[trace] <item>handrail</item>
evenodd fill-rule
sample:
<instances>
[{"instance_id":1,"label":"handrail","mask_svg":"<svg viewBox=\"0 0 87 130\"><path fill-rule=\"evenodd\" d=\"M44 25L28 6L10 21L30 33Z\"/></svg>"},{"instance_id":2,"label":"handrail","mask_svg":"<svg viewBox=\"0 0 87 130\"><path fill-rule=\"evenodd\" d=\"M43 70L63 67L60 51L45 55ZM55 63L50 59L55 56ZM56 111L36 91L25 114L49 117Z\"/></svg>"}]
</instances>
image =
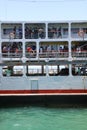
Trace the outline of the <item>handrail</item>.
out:
<instances>
[{"instance_id":1,"label":"handrail","mask_svg":"<svg viewBox=\"0 0 87 130\"><path fill-rule=\"evenodd\" d=\"M53 51L49 52L45 51L47 52L39 53L39 57L42 58L67 58L69 56L69 52L66 51L66 52L59 51L61 52Z\"/></svg>"},{"instance_id":2,"label":"handrail","mask_svg":"<svg viewBox=\"0 0 87 130\"><path fill-rule=\"evenodd\" d=\"M2 58L22 58L22 54L23 56L22 52L14 53L13 53L5 52L7 53L3 53L1 54Z\"/></svg>"},{"instance_id":3,"label":"handrail","mask_svg":"<svg viewBox=\"0 0 87 130\"><path fill-rule=\"evenodd\" d=\"M31 53L27 52L24 54L22 52L14 53L7 53L9 52L0 54L0 58L22 58L24 56L25 56L25 57L30 59L31 58L55 58L53 59L58 58L68 58L70 53L70 56L78 58L78 57L81 58L79 57L83 58L87 58L87 51L79 51L81 52L77 51L67 52L68 51L63 51L57 52L59 51L53 51L49 52L45 51L47 52L44 52L40 53L42 52L36 53L38 52Z\"/></svg>"},{"instance_id":4,"label":"handrail","mask_svg":"<svg viewBox=\"0 0 87 130\"><path fill-rule=\"evenodd\" d=\"M72 57L76 57L79 58L77 57L81 58L79 57L87 58L87 51L73 51L72 53Z\"/></svg>"}]
</instances>

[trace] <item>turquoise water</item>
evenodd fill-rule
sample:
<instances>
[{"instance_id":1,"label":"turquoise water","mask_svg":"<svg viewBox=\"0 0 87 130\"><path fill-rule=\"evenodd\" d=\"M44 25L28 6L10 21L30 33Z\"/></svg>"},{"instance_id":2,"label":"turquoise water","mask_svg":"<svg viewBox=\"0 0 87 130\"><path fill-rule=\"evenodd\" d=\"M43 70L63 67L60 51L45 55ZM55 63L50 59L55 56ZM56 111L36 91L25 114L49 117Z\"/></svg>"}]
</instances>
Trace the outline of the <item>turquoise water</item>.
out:
<instances>
[{"instance_id":1,"label":"turquoise water","mask_svg":"<svg viewBox=\"0 0 87 130\"><path fill-rule=\"evenodd\" d=\"M56 108L38 107L20 107L16 108L1 108L0 111L0 130L87 130L87 108Z\"/></svg>"}]
</instances>

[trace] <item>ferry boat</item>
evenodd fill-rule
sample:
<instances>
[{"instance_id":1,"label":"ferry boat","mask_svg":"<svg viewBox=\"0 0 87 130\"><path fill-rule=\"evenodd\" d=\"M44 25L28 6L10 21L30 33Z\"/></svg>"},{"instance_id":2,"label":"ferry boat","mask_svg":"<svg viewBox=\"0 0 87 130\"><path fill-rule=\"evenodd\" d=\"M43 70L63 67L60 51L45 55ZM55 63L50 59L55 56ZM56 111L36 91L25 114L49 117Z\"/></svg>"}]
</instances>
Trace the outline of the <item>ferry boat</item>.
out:
<instances>
[{"instance_id":1,"label":"ferry boat","mask_svg":"<svg viewBox=\"0 0 87 130\"><path fill-rule=\"evenodd\" d=\"M0 96L1 100L0 101L6 102L9 97L14 100L15 96L16 97L18 101L20 96L21 97L23 102L25 97L27 101L28 99L34 102L38 100L40 101L40 102L49 100L50 101L54 98L53 102L57 101L59 98L59 102L64 101L65 97L66 97L69 102L71 102L73 96L74 98L73 102L81 98L82 101L85 100L84 97L87 97L87 41L87 21L47 21L43 22L23 21L0 21L0 77ZM60 99L61 96L61 100Z\"/></svg>"}]
</instances>

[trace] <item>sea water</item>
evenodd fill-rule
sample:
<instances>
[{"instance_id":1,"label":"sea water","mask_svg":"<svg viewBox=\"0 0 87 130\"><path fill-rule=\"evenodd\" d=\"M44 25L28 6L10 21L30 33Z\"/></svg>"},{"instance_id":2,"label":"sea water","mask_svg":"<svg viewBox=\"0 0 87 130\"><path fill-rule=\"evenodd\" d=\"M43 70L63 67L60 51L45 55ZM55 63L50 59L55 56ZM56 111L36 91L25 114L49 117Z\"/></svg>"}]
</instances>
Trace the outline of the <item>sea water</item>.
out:
<instances>
[{"instance_id":1,"label":"sea water","mask_svg":"<svg viewBox=\"0 0 87 130\"><path fill-rule=\"evenodd\" d=\"M26 106L28 107L24 107L6 108L0 108L0 130L87 130L87 108L60 108L38 107Z\"/></svg>"}]
</instances>

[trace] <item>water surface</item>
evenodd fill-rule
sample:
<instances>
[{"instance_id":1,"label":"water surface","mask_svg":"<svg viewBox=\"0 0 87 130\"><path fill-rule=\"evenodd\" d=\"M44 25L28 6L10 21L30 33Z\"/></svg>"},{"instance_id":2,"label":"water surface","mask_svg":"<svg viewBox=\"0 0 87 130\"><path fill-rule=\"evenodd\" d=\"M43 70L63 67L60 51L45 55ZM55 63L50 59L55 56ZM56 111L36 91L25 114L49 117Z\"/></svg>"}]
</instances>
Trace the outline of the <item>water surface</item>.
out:
<instances>
[{"instance_id":1,"label":"water surface","mask_svg":"<svg viewBox=\"0 0 87 130\"><path fill-rule=\"evenodd\" d=\"M29 106L29 107L5 108L1 108L0 111L0 130L87 130L87 108L55 108L39 107L35 107Z\"/></svg>"}]
</instances>

